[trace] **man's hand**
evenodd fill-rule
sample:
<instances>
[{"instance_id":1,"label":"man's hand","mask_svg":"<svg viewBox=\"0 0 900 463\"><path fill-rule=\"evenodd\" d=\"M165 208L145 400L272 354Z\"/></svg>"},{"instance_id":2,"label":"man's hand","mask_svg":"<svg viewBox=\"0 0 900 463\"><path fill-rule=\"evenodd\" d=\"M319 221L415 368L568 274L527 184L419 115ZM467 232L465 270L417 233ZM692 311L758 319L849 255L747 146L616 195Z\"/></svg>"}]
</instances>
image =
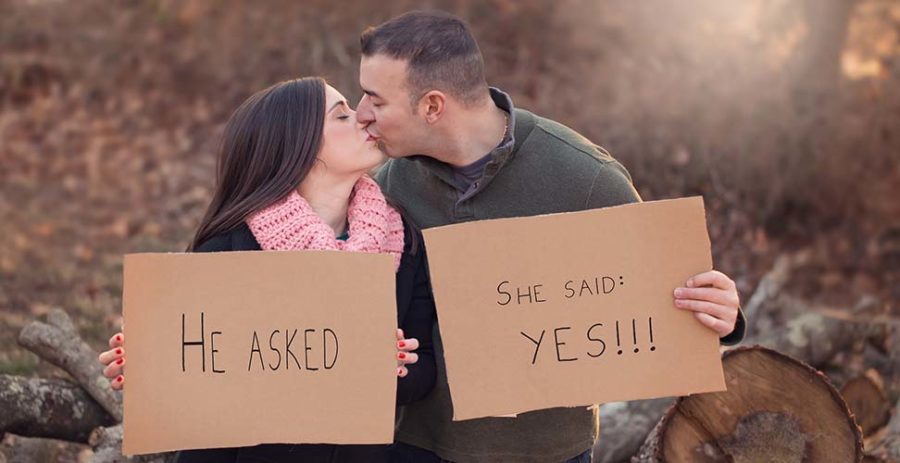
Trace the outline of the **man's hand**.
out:
<instances>
[{"instance_id":1,"label":"man's hand","mask_svg":"<svg viewBox=\"0 0 900 463\"><path fill-rule=\"evenodd\" d=\"M674 289L674 303L677 308L693 311L695 317L703 324L718 334L720 338L730 334L734 329L740 305L739 296L734 282L723 273L714 270L695 275L687 280L684 287Z\"/></svg>"}]
</instances>

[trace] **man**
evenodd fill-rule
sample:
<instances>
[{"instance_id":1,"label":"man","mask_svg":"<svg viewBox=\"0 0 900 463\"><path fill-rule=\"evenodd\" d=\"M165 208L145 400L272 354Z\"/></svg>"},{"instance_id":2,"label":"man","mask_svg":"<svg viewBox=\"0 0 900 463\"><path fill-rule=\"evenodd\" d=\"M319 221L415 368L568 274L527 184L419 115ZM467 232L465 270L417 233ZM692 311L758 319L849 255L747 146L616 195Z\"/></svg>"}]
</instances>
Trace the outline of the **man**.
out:
<instances>
[{"instance_id":1,"label":"man","mask_svg":"<svg viewBox=\"0 0 900 463\"><path fill-rule=\"evenodd\" d=\"M538 215L613 206L641 201L626 170L604 150L565 126L514 107L509 95L486 84L481 53L466 24L452 15L434 12L410 12L364 32L361 37L360 83L364 94L357 109L357 118L391 159L375 176L385 193L402 207L420 227L425 228L475 220ZM598 431L597 408L558 408L521 414L514 418L489 418L454 422L440 340L436 333L437 385L428 398L400 409L393 457L396 461L511 462L587 462ZM674 293L674 307L693 311L697 320L719 334L724 344L738 343L743 336L744 324L734 283L724 275L713 270L693 277Z\"/></svg>"}]
</instances>

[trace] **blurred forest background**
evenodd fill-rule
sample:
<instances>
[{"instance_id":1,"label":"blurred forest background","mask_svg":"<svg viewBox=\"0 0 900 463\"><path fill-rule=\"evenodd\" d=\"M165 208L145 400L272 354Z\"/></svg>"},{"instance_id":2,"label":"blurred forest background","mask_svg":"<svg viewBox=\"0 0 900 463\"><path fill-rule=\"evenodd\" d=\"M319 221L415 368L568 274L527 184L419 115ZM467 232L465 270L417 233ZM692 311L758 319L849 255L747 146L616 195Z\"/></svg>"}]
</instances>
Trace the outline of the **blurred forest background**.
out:
<instances>
[{"instance_id":1,"label":"blurred forest background","mask_svg":"<svg viewBox=\"0 0 900 463\"><path fill-rule=\"evenodd\" d=\"M437 7L468 19L485 54L489 83L510 92L516 105L568 124L608 150L629 169L644 200L704 195L717 268L734 277L745 301L780 255L803 256L784 287L818 307L853 308L853 316L897 319L900 283L900 0L647 0L632 2L589 0L286 1L176 0L105 1L0 0L0 337L0 373L52 376L61 374L15 343L21 326L57 306L69 311L85 339L98 351L119 325L123 253L184 250L209 200L214 178L215 152L226 117L246 96L279 80L321 74L349 98L358 101L358 32L412 8Z\"/></svg>"}]
</instances>

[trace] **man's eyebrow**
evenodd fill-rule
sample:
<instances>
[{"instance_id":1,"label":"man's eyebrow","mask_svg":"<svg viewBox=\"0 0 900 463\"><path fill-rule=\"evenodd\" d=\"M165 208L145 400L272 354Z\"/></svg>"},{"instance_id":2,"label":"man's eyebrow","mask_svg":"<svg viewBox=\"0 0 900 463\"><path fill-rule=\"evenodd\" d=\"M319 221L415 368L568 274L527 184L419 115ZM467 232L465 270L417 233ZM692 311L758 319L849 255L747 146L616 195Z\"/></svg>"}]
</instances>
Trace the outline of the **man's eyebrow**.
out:
<instances>
[{"instance_id":1,"label":"man's eyebrow","mask_svg":"<svg viewBox=\"0 0 900 463\"><path fill-rule=\"evenodd\" d=\"M367 95L372 97L376 97L380 98L380 97L376 92L369 90L363 89L363 93Z\"/></svg>"},{"instance_id":2,"label":"man's eyebrow","mask_svg":"<svg viewBox=\"0 0 900 463\"><path fill-rule=\"evenodd\" d=\"M326 112L329 113L335 109L337 107L341 105L343 105L347 106L347 102L345 100L341 100L332 105L330 109Z\"/></svg>"}]
</instances>

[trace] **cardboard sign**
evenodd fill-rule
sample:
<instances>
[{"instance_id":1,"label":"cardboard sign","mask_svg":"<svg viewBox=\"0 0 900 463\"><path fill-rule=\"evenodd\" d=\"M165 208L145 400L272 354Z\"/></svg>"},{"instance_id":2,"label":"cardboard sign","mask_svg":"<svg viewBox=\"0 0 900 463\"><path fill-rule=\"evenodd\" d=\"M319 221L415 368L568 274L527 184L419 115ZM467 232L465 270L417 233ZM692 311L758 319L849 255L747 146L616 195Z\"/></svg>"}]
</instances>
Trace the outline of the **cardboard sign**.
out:
<instances>
[{"instance_id":1,"label":"cardboard sign","mask_svg":"<svg viewBox=\"0 0 900 463\"><path fill-rule=\"evenodd\" d=\"M126 331L127 372L124 400L124 454L140 454L180 449L248 446L264 443L390 443L393 439L396 384L396 302L394 263L389 255L342 252L272 252L267 251L181 254L134 254L125 256L123 307Z\"/></svg>"},{"instance_id":2,"label":"cardboard sign","mask_svg":"<svg viewBox=\"0 0 900 463\"><path fill-rule=\"evenodd\" d=\"M582 212L465 223L424 230L455 421L563 406L583 406L597 403L725 390L717 335L695 319L690 312L675 308L673 291L693 275L713 269L702 198L650 202Z\"/></svg>"}]
</instances>

